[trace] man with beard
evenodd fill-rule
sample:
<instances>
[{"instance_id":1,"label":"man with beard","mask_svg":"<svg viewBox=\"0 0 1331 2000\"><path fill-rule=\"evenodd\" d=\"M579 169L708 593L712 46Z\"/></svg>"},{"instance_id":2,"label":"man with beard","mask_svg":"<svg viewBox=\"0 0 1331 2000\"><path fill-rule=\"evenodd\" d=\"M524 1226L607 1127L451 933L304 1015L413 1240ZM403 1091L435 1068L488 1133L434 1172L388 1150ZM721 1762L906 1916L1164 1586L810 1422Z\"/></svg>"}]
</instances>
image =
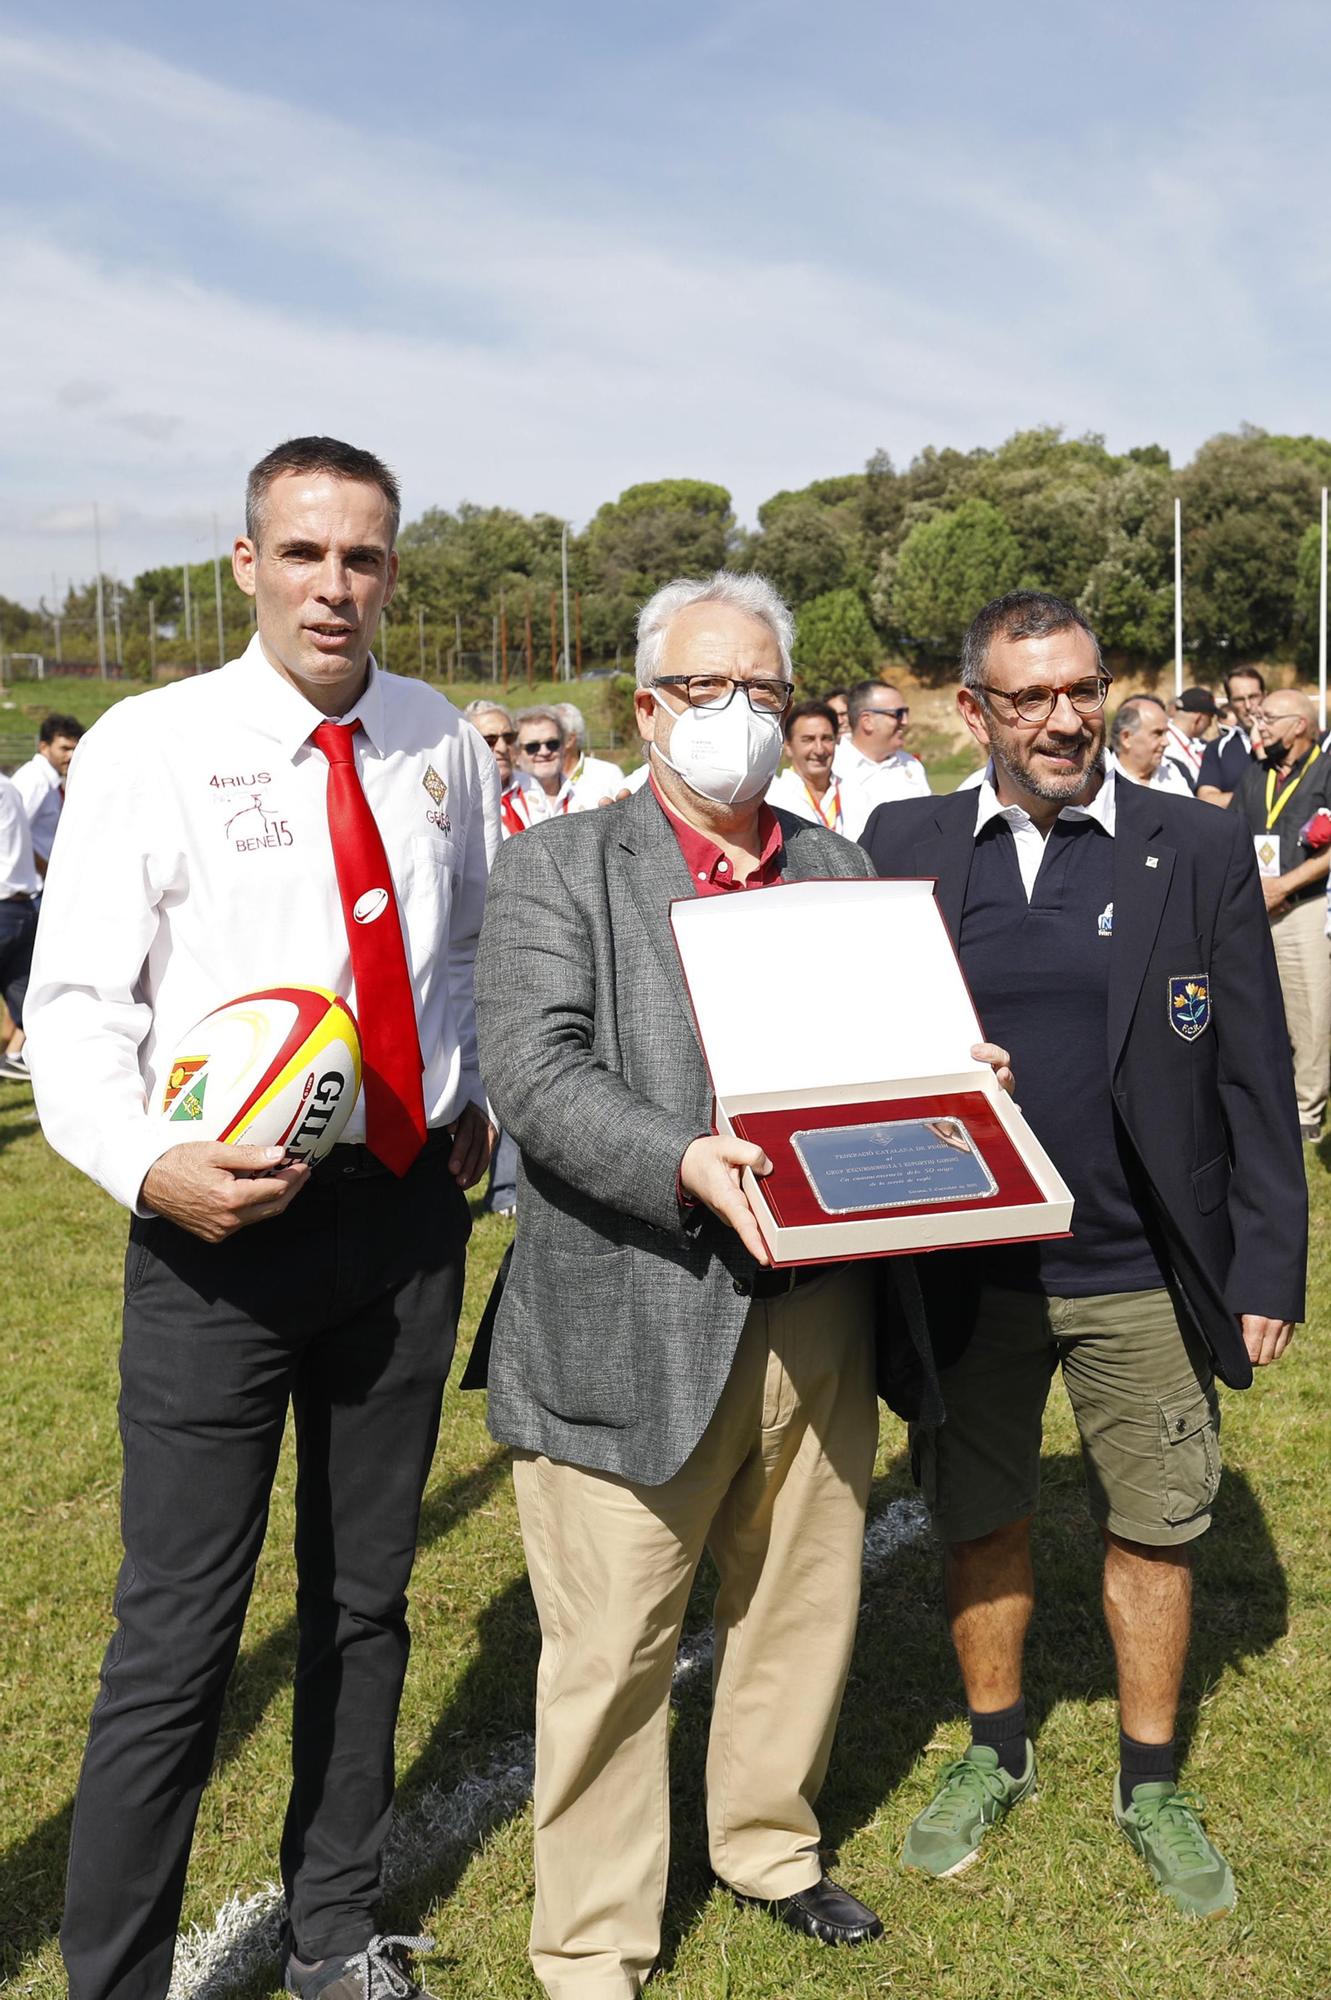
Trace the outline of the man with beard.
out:
<instances>
[{"instance_id":1,"label":"man with beard","mask_svg":"<svg viewBox=\"0 0 1331 2000\"><path fill-rule=\"evenodd\" d=\"M1215 1376L1238 1389L1282 1353L1303 1310L1307 1200L1279 983L1246 815L1219 815L1104 772L1104 704L1110 683L1095 637L1071 604L1023 590L985 606L963 641L960 713L991 761L979 790L880 807L862 839L882 877L931 876L986 1031L1011 1052L1018 1101L1076 1198L1069 1237L931 1258L949 1307L944 1426L913 1429L914 1464L945 1548L946 1601L970 1711L971 1747L948 1766L906 1838L905 1864L935 1877L954 1875L975 1859L982 1835L1036 1787L1020 1674L1034 1596L1028 1529L1038 1490L1042 1415L1053 1371L1060 1366L1080 1433L1091 1512L1104 1542L1104 1610L1116 1657L1121 1727L1113 1816L1175 1906L1198 1915L1233 1907L1232 1871L1206 1835L1195 1798L1178 1789L1173 1735L1191 1622L1190 1544L1208 1528L1220 1473Z\"/></svg>"}]
</instances>

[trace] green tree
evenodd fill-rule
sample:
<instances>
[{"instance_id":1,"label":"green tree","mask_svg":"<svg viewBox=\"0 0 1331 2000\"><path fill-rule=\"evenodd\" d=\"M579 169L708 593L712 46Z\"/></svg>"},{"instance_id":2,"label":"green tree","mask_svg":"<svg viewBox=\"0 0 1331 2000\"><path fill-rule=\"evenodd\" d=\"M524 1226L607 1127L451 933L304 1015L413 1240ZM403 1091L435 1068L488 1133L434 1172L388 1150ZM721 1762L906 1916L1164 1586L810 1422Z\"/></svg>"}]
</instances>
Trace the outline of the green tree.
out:
<instances>
[{"instance_id":1,"label":"green tree","mask_svg":"<svg viewBox=\"0 0 1331 2000\"><path fill-rule=\"evenodd\" d=\"M600 507L579 543L579 573L589 595L584 601L584 632L594 652L607 656L618 647L631 648L638 608L663 584L679 576L703 577L724 565L737 535L730 495L723 487L697 480L673 479L635 485Z\"/></svg>"},{"instance_id":2,"label":"green tree","mask_svg":"<svg viewBox=\"0 0 1331 2000\"><path fill-rule=\"evenodd\" d=\"M1246 426L1237 433L1209 439L1179 480L1184 536L1184 603L1186 643L1203 665L1219 668L1288 651L1294 643L1299 549L1309 524L1320 517L1320 480L1310 452L1291 453L1260 431Z\"/></svg>"},{"instance_id":3,"label":"green tree","mask_svg":"<svg viewBox=\"0 0 1331 2000\"><path fill-rule=\"evenodd\" d=\"M985 602L1017 586L1023 574L1023 551L1000 509L986 500L972 499L949 511L918 522L910 530L896 558L883 611L886 623L904 647L921 658L934 661L954 658L968 624Z\"/></svg>"},{"instance_id":4,"label":"green tree","mask_svg":"<svg viewBox=\"0 0 1331 2000\"><path fill-rule=\"evenodd\" d=\"M1315 522L1308 527L1299 545L1296 562L1296 583L1293 627L1298 660L1305 665L1315 665L1319 657L1322 541L1320 522Z\"/></svg>"},{"instance_id":5,"label":"green tree","mask_svg":"<svg viewBox=\"0 0 1331 2000\"><path fill-rule=\"evenodd\" d=\"M746 553L748 563L764 572L793 607L829 592L852 585L857 579L857 550L850 531L841 524L834 510L802 498L769 513L763 532L752 540Z\"/></svg>"},{"instance_id":6,"label":"green tree","mask_svg":"<svg viewBox=\"0 0 1331 2000\"><path fill-rule=\"evenodd\" d=\"M798 611L793 659L800 698L810 698L836 686L864 678L872 671L882 648L859 594L851 589L835 589L811 600Z\"/></svg>"}]
</instances>

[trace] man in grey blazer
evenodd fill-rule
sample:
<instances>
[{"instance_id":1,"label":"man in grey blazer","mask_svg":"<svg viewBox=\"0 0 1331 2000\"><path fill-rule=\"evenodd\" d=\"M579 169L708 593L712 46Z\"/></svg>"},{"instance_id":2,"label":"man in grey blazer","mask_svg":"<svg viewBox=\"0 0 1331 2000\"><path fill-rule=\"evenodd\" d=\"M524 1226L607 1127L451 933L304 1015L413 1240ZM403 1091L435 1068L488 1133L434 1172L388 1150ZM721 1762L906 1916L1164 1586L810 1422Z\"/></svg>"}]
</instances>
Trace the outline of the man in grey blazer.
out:
<instances>
[{"instance_id":1,"label":"man in grey blazer","mask_svg":"<svg viewBox=\"0 0 1331 2000\"><path fill-rule=\"evenodd\" d=\"M791 691L791 616L761 577L722 574L658 591L639 619L637 714L651 760L651 784L607 810L549 822L503 849L493 873L476 975L483 1073L500 1120L522 1149L521 1219L489 1358L489 1428L514 1449L518 1507L543 1639L538 1691L532 1964L551 1997L638 1995L658 1954L668 1851L667 1758L669 1691L680 1627L704 1542L718 1565L715 1702L707 1774L710 1859L729 1888L824 1942L860 1943L882 1932L876 1916L822 1875L814 1805L827 1764L856 1622L863 1523L876 1445L871 1276L863 1264L771 1272L739 1172L769 1170L759 1147L711 1133L711 1092L668 919L670 902L692 892L741 894L783 878L868 876L868 858L835 834L764 806ZM743 1004L779 1010L780 991L754 989Z\"/></svg>"}]
</instances>

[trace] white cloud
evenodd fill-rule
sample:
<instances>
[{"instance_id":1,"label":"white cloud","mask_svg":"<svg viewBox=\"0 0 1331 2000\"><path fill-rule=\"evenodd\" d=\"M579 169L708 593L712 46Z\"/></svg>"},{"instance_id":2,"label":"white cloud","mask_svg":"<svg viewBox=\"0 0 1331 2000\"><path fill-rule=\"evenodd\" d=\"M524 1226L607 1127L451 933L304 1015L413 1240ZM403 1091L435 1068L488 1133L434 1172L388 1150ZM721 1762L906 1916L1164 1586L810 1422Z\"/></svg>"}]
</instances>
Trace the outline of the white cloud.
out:
<instances>
[{"instance_id":1,"label":"white cloud","mask_svg":"<svg viewBox=\"0 0 1331 2000\"><path fill-rule=\"evenodd\" d=\"M246 466L281 435L335 431L381 451L401 472L408 513L467 497L582 517L634 479L689 473L729 484L746 516L770 490L859 465L878 443L903 459L925 443L990 444L1023 424L1051 421L1106 431L1116 445L1159 439L1186 453L1210 430L1248 418L1302 430L1319 422L1286 370L1255 288L1235 282L1234 241L1268 210L1292 236L1297 218L1255 131L1181 132L1138 160L1105 137L1056 163L1052 147L987 159L979 142L820 111L765 127L775 178L799 169L827 201L829 250L791 228L788 255L754 250L740 219L635 213L611 186L597 212L566 197L556 176L520 197L447 149L217 83L115 42L78 42L0 31L0 103L93 155L103 200L129 184L190 205L199 238L253 246L243 272L218 252L188 270L101 256L87 220L0 210L0 332L8 362L0 392L8 471L0 473L0 591L32 596L74 558L95 495L121 570L210 552L213 509L231 532ZM854 224L850 250L833 205L841 186Z\"/></svg>"}]
</instances>

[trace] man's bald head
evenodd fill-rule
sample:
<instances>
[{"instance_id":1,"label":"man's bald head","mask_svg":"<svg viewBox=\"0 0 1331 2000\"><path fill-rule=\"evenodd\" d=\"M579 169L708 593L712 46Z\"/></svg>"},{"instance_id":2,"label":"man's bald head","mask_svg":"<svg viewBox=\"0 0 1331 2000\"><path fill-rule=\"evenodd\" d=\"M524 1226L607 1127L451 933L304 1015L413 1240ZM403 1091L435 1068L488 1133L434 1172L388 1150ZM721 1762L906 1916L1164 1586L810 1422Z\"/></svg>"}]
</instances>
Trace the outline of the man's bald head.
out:
<instances>
[{"instance_id":1,"label":"man's bald head","mask_svg":"<svg viewBox=\"0 0 1331 2000\"><path fill-rule=\"evenodd\" d=\"M1309 698L1297 689L1275 689L1264 695L1259 708L1254 711L1254 720L1264 756L1268 763L1286 768L1304 757L1317 740L1317 711Z\"/></svg>"},{"instance_id":2,"label":"man's bald head","mask_svg":"<svg viewBox=\"0 0 1331 2000\"><path fill-rule=\"evenodd\" d=\"M1266 714L1296 717L1303 721L1310 734L1315 732L1317 724L1317 712L1311 699L1298 689L1280 689L1272 691L1263 698L1262 712Z\"/></svg>"}]
</instances>

